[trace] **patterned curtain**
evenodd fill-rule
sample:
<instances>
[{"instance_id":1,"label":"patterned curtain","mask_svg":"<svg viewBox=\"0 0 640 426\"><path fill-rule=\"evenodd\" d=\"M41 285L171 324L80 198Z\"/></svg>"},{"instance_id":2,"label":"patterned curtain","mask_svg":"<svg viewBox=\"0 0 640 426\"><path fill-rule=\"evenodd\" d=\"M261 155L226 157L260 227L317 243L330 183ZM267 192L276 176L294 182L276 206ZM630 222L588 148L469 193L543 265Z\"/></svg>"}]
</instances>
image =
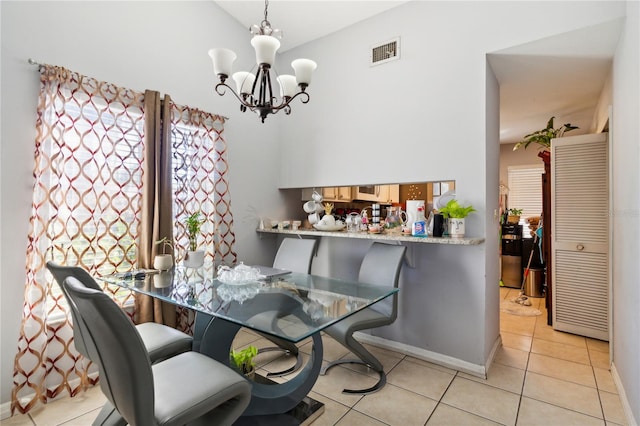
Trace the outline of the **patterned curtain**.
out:
<instances>
[{"instance_id":1,"label":"patterned curtain","mask_svg":"<svg viewBox=\"0 0 640 426\"><path fill-rule=\"evenodd\" d=\"M225 141L223 135L225 118L223 117L180 105L171 104L171 128L173 181L174 239L177 258L183 258L189 243L184 220L193 213L200 212L203 220L202 231L199 242L199 249L205 249L205 259L211 262L233 264L237 262L237 255L234 248L235 239L227 177L228 166ZM192 330L194 319L193 312L185 309L178 309L178 328L187 332Z\"/></svg>"},{"instance_id":2,"label":"patterned curtain","mask_svg":"<svg viewBox=\"0 0 640 426\"><path fill-rule=\"evenodd\" d=\"M171 125L174 204L174 214L175 222L174 235L178 257L183 258L188 246L188 239L184 222L189 215L200 211L203 221L202 232L199 247L206 251L205 260L232 264L237 262L237 255L234 248L235 241L230 197L227 178L228 166L225 141L223 135L225 118L192 108L171 104Z\"/></svg>"},{"instance_id":3,"label":"patterned curtain","mask_svg":"<svg viewBox=\"0 0 640 426\"><path fill-rule=\"evenodd\" d=\"M143 146L143 94L84 76L60 67L41 66L41 89L37 111L33 200L30 221L30 231L26 256L26 282L23 315L15 360L11 409L22 413L65 392L73 396L96 382L87 375L91 363L75 352L69 314L64 297L45 267L47 260L69 265L79 265L97 276L134 268L137 260L136 244L140 224ZM113 297L123 306L133 304L130 292L113 290Z\"/></svg>"},{"instance_id":4,"label":"patterned curtain","mask_svg":"<svg viewBox=\"0 0 640 426\"><path fill-rule=\"evenodd\" d=\"M96 277L141 267L139 247L142 227L148 219L142 214L144 178L145 152L145 94L96 80L62 68L47 65L41 67L41 88L37 113L33 199L27 252L25 297L18 347L15 358L11 410L22 413L65 392L73 396L98 382L96 367L75 351L69 313L62 293L44 266L48 259L64 265L79 265ZM162 118L162 127L170 125L174 234L176 260L181 259L188 245L184 220L191 213L200 212L204 221L200 243L210 261L233 263L237 261L227 177L226 141L222 138L225 118L171 103L171 110ZM133 293L116 287L104 287L134 320L135 313ZM193 324L189 314L181 311L179 320L180 328L188 331ZM155 248L151 243L151 252L143 255L147 264ZM147 246L154 237L144 237ZM165 136L159 145L169 143Z\"/></svg>"}]
</instances>

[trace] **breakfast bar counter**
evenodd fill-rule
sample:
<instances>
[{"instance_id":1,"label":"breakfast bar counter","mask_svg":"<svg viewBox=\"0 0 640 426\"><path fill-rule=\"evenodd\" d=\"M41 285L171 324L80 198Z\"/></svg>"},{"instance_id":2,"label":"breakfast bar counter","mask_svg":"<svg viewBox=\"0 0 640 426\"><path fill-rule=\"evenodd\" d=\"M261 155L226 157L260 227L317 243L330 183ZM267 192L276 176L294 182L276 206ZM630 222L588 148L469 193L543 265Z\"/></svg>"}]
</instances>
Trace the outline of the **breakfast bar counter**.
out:
<instances>
[{"instance_id":1,"label":"breakfast bar counter","mask_svg":"<svg viewBox=\"0 0 640 426\"><path fill-rule=\"evenodd\" d=\"M267 234L298 235L325 237L360 239L381 240L416 243L431 244L462 245L478 245L484 243L484 238L461 238L439 237L421 237L389 232L376 233L362 232L332 231L321 231L313 229L284 230L272 229L258 229L257 232Z\"/></svg>"},{"instance_id":2,"label":"breakfast bar counter","mask_svg":"<svg viewBox=\"0 0 640 426\"><path fill-rule=\"evenodd\" d=\"M456 238L444 237L419 237L386 230L381 233L334 231L301 228L297 229L257 228L256 233L265 252L275 252L283 239L288 238L317 239L316 251L313 256L311 271L313 275L353 281L357 280L360 266L371 244L375 241L407 247L399 278L398 317L393 324L373 330L359 332L357 338L360 342L404 353L423 360L479 377L486 377L486 359L496 348L484 346L485 336L474 331L470 324L477 323L476 315L485 315L468 306L469 298L485 291L481 284L471 278L476 270L485 268L483 253L489 249L485 237ZM484 347L482 351L473 352L469 348ZM266 265L274 259L264 259Z\"/></svg>"}]
</instances>

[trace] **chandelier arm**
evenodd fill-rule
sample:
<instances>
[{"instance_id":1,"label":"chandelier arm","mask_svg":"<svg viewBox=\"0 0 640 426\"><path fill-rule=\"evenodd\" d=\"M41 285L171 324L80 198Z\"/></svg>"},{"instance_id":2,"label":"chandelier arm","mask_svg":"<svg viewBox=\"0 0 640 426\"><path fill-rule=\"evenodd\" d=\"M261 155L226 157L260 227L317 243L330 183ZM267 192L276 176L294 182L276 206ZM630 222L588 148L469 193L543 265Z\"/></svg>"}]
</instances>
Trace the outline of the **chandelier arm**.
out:
<instances>
[{"instance_id":1,"label":"chandelier arm","mask_svg":"<svg viewBox=\"0 0 640 426\"><path fill-rule=\"evenodd\" d=\"M222 96L226 93L225 88L229 90L240 102L242 105L248 108L253 110L253 106L252 104L247 102L247 101L237 94L235 90L230 86L225 83L219 83L215 86L215 90L218 94L218 95Z\"/></svg>"},{"instance_id":2,"label":"chandelier arm","mask_svg":"<svg viewBox=\"0 0 640 426\"><path fill-rule=\"evenodd\" d=\"M293 100L299 96L303 96L303 100L301 97L301 102L304 103L308 103L310 99L308 93L300 91L292 97L288 98L285 103L283 99L283 103L279 105L275 106L272 107L273 113L275 113L283 109L286 111L287 107L289 111L287 114L289 114L291 110L290 104Z\"/></svg>"}]
</instances>

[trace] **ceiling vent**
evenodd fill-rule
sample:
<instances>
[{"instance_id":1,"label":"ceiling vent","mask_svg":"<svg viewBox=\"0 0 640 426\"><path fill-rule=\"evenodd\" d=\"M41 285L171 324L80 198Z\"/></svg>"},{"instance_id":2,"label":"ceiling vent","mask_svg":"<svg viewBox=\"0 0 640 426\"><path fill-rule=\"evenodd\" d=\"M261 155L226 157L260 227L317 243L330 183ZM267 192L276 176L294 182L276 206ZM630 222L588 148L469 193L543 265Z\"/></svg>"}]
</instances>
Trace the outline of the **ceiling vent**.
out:
<instances>
[{"instance_id":1,"label":"ceiling vent","mask_svg":"<svg viewBox=\"0 0 640 426\"><path fill-rule=\"evenodd\" d=\"M370 62L370 66L379 65L391 61L396 60L400 58L400 37L396 37L396 38L377 44L371 47Z\"/></svg>"}]
</instances>

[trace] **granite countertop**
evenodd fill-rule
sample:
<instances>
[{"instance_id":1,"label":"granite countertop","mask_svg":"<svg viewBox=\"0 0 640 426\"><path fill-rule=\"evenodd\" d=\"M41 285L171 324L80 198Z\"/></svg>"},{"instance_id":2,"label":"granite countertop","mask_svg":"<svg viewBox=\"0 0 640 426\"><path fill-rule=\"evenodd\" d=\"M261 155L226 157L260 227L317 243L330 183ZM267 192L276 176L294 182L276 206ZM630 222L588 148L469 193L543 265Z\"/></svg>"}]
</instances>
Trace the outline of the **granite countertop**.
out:
<instances>
[{"instance_id":1,"label":"granite countertop","mask_svg":"<svg viewBox=\"0 0 640 426\"><path fill-rule=\"evenodd\" d=\"M416 243L437 244L462 245L478 245L484 243L485 238L460 238L438 237L420 237L408 235L403 235L399 233L392 233L384 232L379 234L375 234L366 232L348 232L344 230L340 231L321 231L313 229L284 230L272 229L257 229L257 232L268 234L285 234L330 237L343 238L369 239L399 241Z\"/></svg>"}]
</instances>

